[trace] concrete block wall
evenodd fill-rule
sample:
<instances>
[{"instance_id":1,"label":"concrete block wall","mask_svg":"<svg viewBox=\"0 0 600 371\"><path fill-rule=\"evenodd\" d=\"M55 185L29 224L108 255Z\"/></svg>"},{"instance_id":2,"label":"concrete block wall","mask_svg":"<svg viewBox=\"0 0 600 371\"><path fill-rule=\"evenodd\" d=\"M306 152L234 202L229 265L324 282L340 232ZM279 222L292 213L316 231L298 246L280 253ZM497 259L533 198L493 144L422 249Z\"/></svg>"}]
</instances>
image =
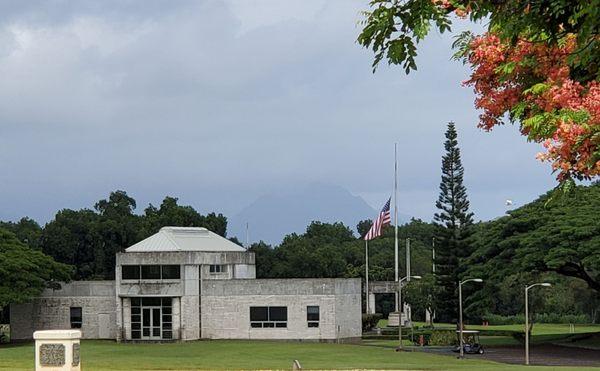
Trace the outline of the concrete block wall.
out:
<instances>
[{"instance_id":1,"label":"concrete block wall","mask_svg":"<svg viewBox=\"0 0 600 371\"><path fill-rule=\"evenodd\" d=\"M33 332L38 330L61 329L70 329L70 307L82 307L82 338L87 339L98 339L102 333L106 333L108 338L116 339L117 333L117 320L114 281L77 281L67 284L63 284L61 290L46 290L37 298L33 299L30 303L20 304L14 304L10 306L11 329L11 338L15 340L25 340L32 339ZM108 316L108 331L100 330L99 316Z\"/></svg>"},{"instance_id":2,"label":"concrete block wall","mask_svg":"<svg viewBox=\"0 0 600 371\"><path fill-rule=\"evenodd\" d=\"M343 338L359 338L362 333L361 321L360 280L328 279L272 279L268 280L250 280L204 281L202 287L201 307L202 311L202 338L219 339L296 339L333 340ZM288 311L287 328L251 328L249 310L250 306L286 306ZM319 328L308 328L306 306L319 305L320 313Z\"/></svg>"}]
</instances>

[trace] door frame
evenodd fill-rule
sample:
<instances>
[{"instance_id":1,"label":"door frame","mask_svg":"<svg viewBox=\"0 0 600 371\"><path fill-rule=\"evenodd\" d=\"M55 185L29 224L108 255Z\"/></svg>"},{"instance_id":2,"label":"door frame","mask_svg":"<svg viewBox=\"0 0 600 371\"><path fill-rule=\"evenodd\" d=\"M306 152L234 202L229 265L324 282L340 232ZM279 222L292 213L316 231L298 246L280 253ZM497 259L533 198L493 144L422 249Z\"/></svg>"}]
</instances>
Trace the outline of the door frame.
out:
<instances>
[{"instance_id":1,"label":"door frame","mask_svg":"<svg viewBox=\"0 0 600 371\"><path fill-rule=\"evenodd\" d=\"M162 340L162 306L141 306L141 340ZM147 310L149 314L149 326L144 325L145 321L144 320L146 316L145 313ZM154 325L154 318L156 309L158 312L158 325ZM149 335L144 337L144 330L149 328ZM159 335L154 335L154 330L158 328Z\"/></svg>"}]
</instances>

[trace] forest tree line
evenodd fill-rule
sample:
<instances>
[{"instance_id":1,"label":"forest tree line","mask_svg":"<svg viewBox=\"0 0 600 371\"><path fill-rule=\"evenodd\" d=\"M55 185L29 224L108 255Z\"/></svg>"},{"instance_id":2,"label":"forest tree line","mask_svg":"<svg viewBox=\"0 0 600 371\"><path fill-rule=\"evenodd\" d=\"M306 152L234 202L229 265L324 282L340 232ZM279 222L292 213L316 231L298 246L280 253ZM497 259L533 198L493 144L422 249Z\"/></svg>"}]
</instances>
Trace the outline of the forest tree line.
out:
<instances>
[{"instance_id":1,"label":"forest tree line","mask_svg":"<svg viewBox=\"0 0 600 371\"><path fill-rule=\"evenodd\" d=\"M600 221L596 214L600 207L600 183L589 186L579 186L561 198L549 201L550 193L493 221L474 223L467 239L469 255L460 259L461 277L475 276L485 279L481 287L465 287L465 312L468 318L481 318L490 313L508 316L520 313L523 307L522 286L542 280L554 283L551 289L532 292L532 305L538 313L585 315L592 321L597 321L600 304L598 286L600 267ZM14 255L45 268L44 272L20 270L21 277L2 277L1 305L25 300L37 294L48 282L72 279L114 279L114 254L155 233L163 226L203 226L227 238L227 218L217 213L202 215L190 206L179 205L176 198L166 197L158 208L150 205L140 214L135 213L136 201L125 192L116 190L107 199L98 201L93 209L61 210L44 227L27 217L15 222L0 222L0 267L9 265ZM361 238L372 224L366 220L357 225L357 232L340 223L311 222L304 233L287 235L280 244L272 246L262 242L252 244L248 249L256 254L257 278L299 278L303 277L364 278L365 267L364 242ZM436 238L436 254L445 248L439 238L439 225L414 219L398 228L400 243L400 273L405 273L405 240L410 237L412 274L424 276L422 280L413 282L407 287L406 300L413 305L413 312L421 317L426 307L440 308L444 304L429 298L439 290L433 277L432 244ZM394 280L394 232L392 227L385 227L383 236L369 242L369 268L371 280ZM14 269L2 274L18 275Z\"/></svg>"}]
</instances>

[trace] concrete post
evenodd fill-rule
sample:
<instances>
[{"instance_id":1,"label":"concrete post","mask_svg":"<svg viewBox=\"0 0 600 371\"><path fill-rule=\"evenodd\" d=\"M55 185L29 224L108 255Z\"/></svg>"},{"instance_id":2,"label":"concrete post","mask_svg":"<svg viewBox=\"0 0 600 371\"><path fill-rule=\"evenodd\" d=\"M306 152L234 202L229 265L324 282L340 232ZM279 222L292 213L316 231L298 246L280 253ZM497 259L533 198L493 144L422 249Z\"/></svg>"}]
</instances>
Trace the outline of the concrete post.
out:
<instances>
[{"instance_id":1,"label":"concrete post","mask_svg":"<svg viewBox=\"0 0 600 371\"><path fill-rule=\"evenodd\" d=\"M369 296L369 313L372 314L376 313L376 309L375 302L376 302L375 295L374 293L370 293Z\"/></svg>"},{"instance_id":2,"label":"concrete post","mask_svg":"<svg viewBox=\"0 0 600 371\"><path fill-rule=\"evenodd\" d=\"M36 331L33 336L35 340L35 371L80 371L81 367L80 358L80 345L81 331L77 330L46 330L42 331Z\"/></svg>"}]
</instances>

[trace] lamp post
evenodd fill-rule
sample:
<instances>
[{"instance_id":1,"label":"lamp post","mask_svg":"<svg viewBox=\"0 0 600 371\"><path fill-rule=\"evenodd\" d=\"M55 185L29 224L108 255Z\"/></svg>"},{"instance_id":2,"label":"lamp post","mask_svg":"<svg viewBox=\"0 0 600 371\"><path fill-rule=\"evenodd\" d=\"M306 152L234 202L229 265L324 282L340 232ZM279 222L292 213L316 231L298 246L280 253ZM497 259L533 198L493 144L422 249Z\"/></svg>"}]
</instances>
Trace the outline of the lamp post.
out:
<instances>
[{"instance_id":1,"label":"lamp post","mask_svg":"<svg viewBox=\"0 0 600 371\"><path fill-rule=\"evenodd\" d=\"M459 281L459 343L460 351L459 349L461 359L464 358L463 339L463 325L462 302L462 285L468 282L476 282L480 283L484 281L483 280L479 278L471 278L473 279L468 279L463 281Z\"/></svg>"},{"instance_id":2,"label":"lamp post","mask_svg":"<svg viewBox=\"0 0 600 371\"><path fill-rule=\"evenodd\" d=\"M552 285L549 283L536 283L525 287L525 364L528 365L530 364L529 359L529 321L528 300L528 290L536 286L550 287Z\"/></svg>"},{"instance_id":3,"label":"lamp post","mask_svg":"<svg viewBox=\"0 0 600 371\"><path fill-rule=\"evenodd\" d=\"M417 275L411 275L413 276L408 275L398 281L398 294L399 300L398 304L399 308L399 321L398 325L399 329L399 347L395 350L397 351L401 351L403 350L402 339L402 293L401 295L402 282L409 280L411 279L409 278L417 279L421 279L421 276Z\"/></svg>"}]
</instances>

